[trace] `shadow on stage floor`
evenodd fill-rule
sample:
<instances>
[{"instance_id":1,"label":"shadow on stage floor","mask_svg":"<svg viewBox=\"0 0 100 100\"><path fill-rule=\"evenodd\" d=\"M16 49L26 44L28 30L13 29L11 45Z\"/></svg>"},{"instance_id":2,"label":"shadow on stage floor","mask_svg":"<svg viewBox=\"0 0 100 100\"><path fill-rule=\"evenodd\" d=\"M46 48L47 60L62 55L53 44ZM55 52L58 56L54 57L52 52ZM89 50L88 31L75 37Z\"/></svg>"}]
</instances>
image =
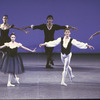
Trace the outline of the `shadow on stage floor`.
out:
<instances>
[{"instance_id":1,"label":"shadow on stage floor","mask_svg":"<svg viewBox=\"0 0 100 100\"><path fill-rule=\"evenodd\" d=\"M35 65L35 67L34 68L29 66L25 66L25 70L28 71L63 71L63 67L59 68L56 68L60 65L57 65L57 67L53 69L47 69L43 66ZM100 68L99 67L97 68L94 67L94 68L89 67L89 68L85 66L78 66L80 67L75 66L71 66L74 72L75 71L100 71Z\"/></svg>"}]
</instances>

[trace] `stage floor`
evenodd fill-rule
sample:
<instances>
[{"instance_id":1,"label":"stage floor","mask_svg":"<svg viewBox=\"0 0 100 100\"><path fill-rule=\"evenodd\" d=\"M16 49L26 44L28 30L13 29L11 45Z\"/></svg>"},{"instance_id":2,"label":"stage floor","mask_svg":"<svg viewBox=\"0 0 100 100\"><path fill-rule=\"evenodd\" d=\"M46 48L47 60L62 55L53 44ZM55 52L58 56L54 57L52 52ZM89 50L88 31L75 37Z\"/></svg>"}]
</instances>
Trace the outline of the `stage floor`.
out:
<instances>
[{"instance_id":1,"label":"stage floor","mask_svg":"<svg viewBox=\"0 0 100 100\"><path fill-rule=\"evenodd\" d=\"M66 79L67 86L62 86L60 85L62 72L63 70L63 64L60 59L60 54L55 54L53 55L54 61L54 69L46 69L45 66L46 62L46 58L45 54L34 54L28 53L30 54L21 54L25 68L25 73L17 75L20 77L20 84L18 85L15 83L14 78L12 82L17 86L13 87L6 87L8 75L1 72L0 73L0 99L100 99L100 54L73 54L70 66L71 66L73 70L73 75L74 73L75 77L71 83L68 76ZM0 62L1 60L1 53L0 55Z\"/></svg>"}]
</instances>

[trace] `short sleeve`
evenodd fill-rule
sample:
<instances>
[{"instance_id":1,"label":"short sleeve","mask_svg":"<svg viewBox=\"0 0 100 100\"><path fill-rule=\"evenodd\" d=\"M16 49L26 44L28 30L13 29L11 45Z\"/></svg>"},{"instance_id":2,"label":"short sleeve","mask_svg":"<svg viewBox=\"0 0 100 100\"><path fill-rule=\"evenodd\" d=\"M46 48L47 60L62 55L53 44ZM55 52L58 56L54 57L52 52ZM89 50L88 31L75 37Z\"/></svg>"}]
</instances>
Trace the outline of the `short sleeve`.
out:
<instances>
[{"instance_id":1,"label":"short sleeve","mask_svg":"<svg viewBox=\"0 0 100 100\"><path fill-rule=\"evenodd\" d=\"M8 47L9 45L9 43L4 43L4 45Z\"/></svg>"},{"instance_id":2,"label":"short sleeve","mask_svg":"<svg viewBox=\"0 0 100 100\"><path fill-rule=\"evenodd\" d=\"M18 47L21 47L23 45L20 43L18 43Z\"/></svg>"}]
</instances>

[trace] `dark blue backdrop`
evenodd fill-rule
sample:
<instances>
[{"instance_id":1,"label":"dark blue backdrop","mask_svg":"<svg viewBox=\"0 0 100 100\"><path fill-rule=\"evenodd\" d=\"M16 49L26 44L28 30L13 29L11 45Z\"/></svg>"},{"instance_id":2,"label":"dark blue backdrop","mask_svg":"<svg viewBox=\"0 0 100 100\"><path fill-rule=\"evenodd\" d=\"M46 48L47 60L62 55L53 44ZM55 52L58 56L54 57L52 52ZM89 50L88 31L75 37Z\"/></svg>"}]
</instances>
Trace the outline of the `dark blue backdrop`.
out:
<instances>
[{"instance_id":1,"label":"dark blue backdrop","mask_svg":"<svg viewBox=\"0 0 100 100\"><path fill-rule=\"evenodd\" d=\"M8 23L10 24L14 24L17 27L21 28L32 24L37 25L44 23L46 23L46 16L50 14L54 16L54 21L53 23L61 25L66 25L66 24L77 27L79 29L76 31L71 31L72 34L71 35L72 38L75 38L80 41L86 42L94 46L96 50L92 51L88 49L86 50L81 50L75 47L71 48L74 53L100 53L100 49L99 45L100 35L94 37L92 41L88 41L88 38L97 31L100 31L100 0L0 0L0 23L2 23L2 16L6 13L9 17ZM35 48L33 47L38 47L38 45L44 41L44 32L40 30L35 30L27 29L32 33L28 34L28 35L23 32L19 31L20 30L11 29L10 32L15 32L17 38L16 40L17 42L21 42L24 46L28 47L31 49ZM55 39L56 39L61 36L62 38L63 34L63 30L59 30L55 32ZM55 47L54 52L60 52L60 44L59 46ZM44 48L38 48L37 51L38 52L44 52ZM19 49L19 52L28 52L21 49Z\"/></svg>"}]
</instances>

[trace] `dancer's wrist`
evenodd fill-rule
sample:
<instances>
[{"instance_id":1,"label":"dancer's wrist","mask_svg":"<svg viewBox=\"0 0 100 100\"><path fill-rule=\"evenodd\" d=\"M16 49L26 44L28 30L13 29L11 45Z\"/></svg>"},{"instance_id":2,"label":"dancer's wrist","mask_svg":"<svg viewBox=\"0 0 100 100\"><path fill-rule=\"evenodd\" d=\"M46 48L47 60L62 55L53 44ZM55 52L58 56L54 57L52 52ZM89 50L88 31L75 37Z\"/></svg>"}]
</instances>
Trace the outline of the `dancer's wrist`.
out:
<instances>
[{"instance_id":1,"label":"dancer's wrist","mask_svg":"<svg viewBox=\"0 0 100 100\"><path fill-rule=\"evenodd\" d=\"M32 30L34 26L34 25L29 26L31 27Z\"/></svg>"}]
</instances>

